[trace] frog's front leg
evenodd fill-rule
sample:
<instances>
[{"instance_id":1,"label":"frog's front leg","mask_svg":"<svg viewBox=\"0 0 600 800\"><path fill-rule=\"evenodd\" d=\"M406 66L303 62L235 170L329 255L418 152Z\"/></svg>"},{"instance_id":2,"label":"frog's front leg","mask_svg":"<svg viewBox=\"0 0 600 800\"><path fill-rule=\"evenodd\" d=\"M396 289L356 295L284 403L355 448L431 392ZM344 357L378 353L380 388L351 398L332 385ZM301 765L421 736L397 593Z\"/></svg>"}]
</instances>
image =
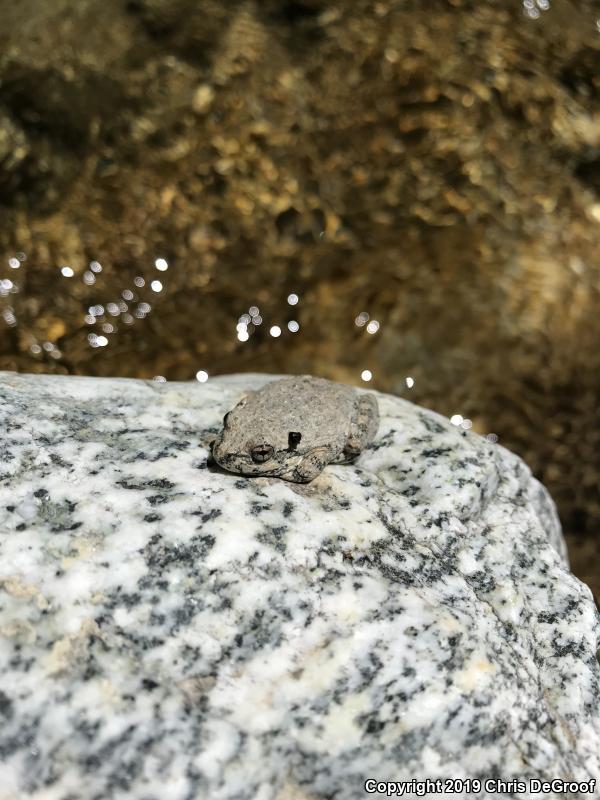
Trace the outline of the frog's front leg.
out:
<instances>
[{"instance_id":1,"label":"frog's front leg","mask_svg":"<svg viewBox=\"0 0 600 800\"><path fill-rule=\"evenodd\" d=\"M290 475L284 476L289 480L299 483L305 483L311 481L319 475L327 464L331 462L333 454L330 448L326 447L320 447L313 450L303 457L299 464L291 471Z\"/></svg>"},{"instance_id":2,"label":"frog's front leg","mask_svg":"<svg viewBox=\"0 0 600 800\"><path fill-rule=\"evenodd\" d=\"M379 417L377 399L371 394L361 394L357 401L354 415L351 421L349 435L344 448L343 457L345 463L353 461L375 436L379 423Z\"/></svg>"}]
</instances>

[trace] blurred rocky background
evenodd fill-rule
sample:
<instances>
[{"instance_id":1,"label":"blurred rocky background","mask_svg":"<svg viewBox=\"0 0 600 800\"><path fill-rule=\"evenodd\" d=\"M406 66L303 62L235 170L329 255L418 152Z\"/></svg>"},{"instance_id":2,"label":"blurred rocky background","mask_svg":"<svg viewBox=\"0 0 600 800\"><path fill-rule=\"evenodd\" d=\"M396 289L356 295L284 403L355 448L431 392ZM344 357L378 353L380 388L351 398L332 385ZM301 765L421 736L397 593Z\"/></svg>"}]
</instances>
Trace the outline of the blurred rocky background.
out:
<instances>
[{"instance_id":1,"label":"blurred rocky background","mask_svg":"<svg viewBox=\"0 0 600 800\"><path fill-rule=\"evenodd\" d=\"M559 507L575 571L600 594L600 263L600 10L593 0L228 0L0 0L0 369L185 380L238 371L307 372L360 385L397 393L449 416L519 453L551 491Z\"/></svg>"}]
</instances>

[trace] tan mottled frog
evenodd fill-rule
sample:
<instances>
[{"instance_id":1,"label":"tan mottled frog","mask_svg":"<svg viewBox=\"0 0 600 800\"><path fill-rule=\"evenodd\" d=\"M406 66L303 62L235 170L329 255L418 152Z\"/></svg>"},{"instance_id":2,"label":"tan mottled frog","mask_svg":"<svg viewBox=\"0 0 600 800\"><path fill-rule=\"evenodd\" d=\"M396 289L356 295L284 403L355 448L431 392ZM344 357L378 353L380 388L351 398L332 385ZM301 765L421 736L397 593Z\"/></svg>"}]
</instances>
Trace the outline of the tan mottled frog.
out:
<instances>
[{"instance_id":1,"label":"tan mottled frog","mask_svg":"<svg viewBox=\"0 0 600 800\"><path fill-rule=\"evenodd\" d=\"M222 433L211 443L211 451L215 462L228 471L244 475L277 477L300 483L311 481L330 463L349 463L355 459L376 434L379 420L377 400L373 394L361 394L349 386L310 376L291 376L269 383L262 388L243 397L234 408L224 416Z\"/></svg>"}]
</instances>

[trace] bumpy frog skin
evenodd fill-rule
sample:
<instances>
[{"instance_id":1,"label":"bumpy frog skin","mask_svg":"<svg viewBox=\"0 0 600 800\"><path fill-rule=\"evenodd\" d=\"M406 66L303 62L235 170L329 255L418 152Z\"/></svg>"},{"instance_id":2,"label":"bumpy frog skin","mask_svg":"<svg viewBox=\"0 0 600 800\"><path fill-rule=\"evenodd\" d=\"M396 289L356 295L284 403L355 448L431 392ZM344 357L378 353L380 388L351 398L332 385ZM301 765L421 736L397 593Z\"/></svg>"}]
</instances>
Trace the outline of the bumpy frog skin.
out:
<instances>
[{"instance_id":1,"label":"bumpy frog skin","mask_svg":"<svg viewBox=\"0 0 600 800\"><path fill-rule=\"evenodd\" d=\"M330 463L349 463L355 459L376 434L379 421L377 401L372 394L360 394L351 387L311 376L294 376L269 383L259 390L248 394L224 417L222 433L210 444L215 463L233 473L255 476L273 476L300 483L311 481Z\"/></svg>"}]
</instances>

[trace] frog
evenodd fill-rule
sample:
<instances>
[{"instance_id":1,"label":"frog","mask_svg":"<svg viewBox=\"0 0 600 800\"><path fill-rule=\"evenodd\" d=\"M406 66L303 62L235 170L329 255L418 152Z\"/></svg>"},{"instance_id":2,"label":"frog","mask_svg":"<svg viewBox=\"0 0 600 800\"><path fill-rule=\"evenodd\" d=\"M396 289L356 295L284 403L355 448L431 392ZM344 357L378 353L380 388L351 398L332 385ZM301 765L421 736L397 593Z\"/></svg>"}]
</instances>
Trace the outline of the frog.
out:
<instances>
[{"instance_id":1,"label":"frog","mask_svg":"<svg viewBox=\"0 0 600 800\"><path fill-rule=\"evenodd\" d=\"M310 375L285 377L268 383L260 389L245 394L233 408L224 415L222 431L211 443L211 455L215 463L226 471L247 476L263 476L278 478L296 483L307 483L315 479L328 464L351 464L375 437L379 423L378 403L374 394L359 392L353 387Z\"/></svg>"}]
</instances>

